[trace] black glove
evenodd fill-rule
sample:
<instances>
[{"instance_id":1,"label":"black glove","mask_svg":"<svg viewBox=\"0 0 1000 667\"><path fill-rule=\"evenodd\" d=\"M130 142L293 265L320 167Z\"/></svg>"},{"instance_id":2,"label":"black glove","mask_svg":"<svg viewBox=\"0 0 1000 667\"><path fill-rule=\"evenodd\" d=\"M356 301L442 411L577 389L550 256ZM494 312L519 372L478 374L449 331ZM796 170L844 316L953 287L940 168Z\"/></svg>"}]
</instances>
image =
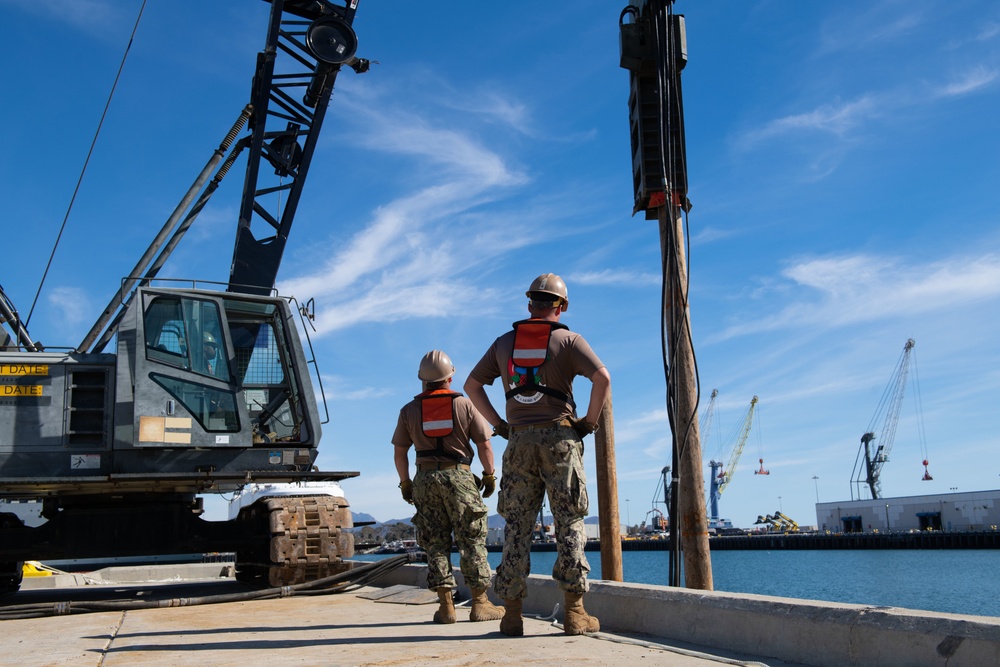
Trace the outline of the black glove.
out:
<instances>
[{"instance_id":1,"label":"black glove","mask_svg":"<svg viewBox=\"0 0 1000 667\"><path fill-rule=\"evenodd\" d=\"M510 432L510 428L509 424L505 420L501 419L499 423L495 426L493 431L493 435L498 435L506 440L509 440Z\"/></svg>"},{"instance_id":2,"label":"black glove","mask_svg":"<svg viewBox=\"0 0 1000 667\"><path fill-rule=\"evenodd\" d=\"M572 420L572 427L577 433L581 440L586 436L591 434L597 430L597 426L588 423L585 419L581 418Z\"/></svg>"},{"instance_id":3,"label":"black glove","mask_svg":"<svg viewBox=\"0 0 1000 667\"><path fill-rule=\"evenodd\" d=\"M400 482L399 486L403 498L408 504L413 504L413 484L411 480L405 480Z\"/></svg>"},{"instance_id":4,"label":"black glove","mask_svg":"<svg viewBox=\"0 0 1000 667\"><path fill-rule=\"evenodd\" d=\"M489 498L494 493L496 486L495 474L487 474L484 472L481 489L483 498Z\"/></svg>"}]
</instances>

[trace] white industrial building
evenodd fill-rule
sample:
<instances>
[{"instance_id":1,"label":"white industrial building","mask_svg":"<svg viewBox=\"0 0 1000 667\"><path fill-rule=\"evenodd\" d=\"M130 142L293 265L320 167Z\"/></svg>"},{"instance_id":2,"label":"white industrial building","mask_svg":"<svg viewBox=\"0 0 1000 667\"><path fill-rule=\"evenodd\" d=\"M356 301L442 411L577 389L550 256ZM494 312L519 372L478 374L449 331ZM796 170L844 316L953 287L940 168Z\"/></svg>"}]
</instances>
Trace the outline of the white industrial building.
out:
<instances>
[{"instance_id":1,"label":"white industrial building","mask_svg":"<svg viewBox=\"0 0 1000 667\"><path fill-rule=\"evenodd\" d=\"M996 531L1000 525L1000 490L991 490L930 495L816 503L817 525L819 530L838 533L903 532L930 530L951 532Z\"/></svg>"}]
</instances>

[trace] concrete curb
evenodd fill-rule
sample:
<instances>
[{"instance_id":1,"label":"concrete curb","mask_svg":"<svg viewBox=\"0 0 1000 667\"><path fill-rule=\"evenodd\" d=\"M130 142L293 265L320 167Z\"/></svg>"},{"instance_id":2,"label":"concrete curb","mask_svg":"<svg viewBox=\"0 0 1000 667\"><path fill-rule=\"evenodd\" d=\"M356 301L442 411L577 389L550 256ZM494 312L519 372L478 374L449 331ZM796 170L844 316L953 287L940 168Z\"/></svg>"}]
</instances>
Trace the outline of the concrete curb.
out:
<instances>
[{"instance_id":1,"label":"concrete curb","mask_svg":"<svg viewBox=\"0 0 1000 667\"><path fill-rule=\"evenodd\" d=\"M948 614L895 608L879 607L614 582L594 581L585 599L587 611L600 618L602 631L646 634L670 640L817 667L871 666L886 667L969 667L1000 666L1000 618ZM563 593L552 579L534 574L528 578L529 593L523 604L525 614L550 615L556 604L563 605ZM408 564L378 580L377 585L403 584L426 586L426 566ZM455 573L461 587L460 573Z\"/></svg>"}]
</instances>

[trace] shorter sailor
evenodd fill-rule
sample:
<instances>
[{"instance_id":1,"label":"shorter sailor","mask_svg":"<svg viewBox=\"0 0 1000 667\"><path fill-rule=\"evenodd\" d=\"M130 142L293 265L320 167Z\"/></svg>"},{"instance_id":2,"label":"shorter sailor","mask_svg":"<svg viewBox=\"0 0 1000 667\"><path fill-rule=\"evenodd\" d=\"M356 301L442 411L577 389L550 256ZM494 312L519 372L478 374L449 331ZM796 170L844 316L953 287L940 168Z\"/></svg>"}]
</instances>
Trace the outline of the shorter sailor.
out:
<instances>
[{"instance_id":1,"label":"shorter sailor","mask_svg":"<svg viewBox=\"0 0 1000 667\"><path fill-rule=\"evenodd\" d=\"M433 618L435 623L455 623L456 617L452 592L456 586L450 557L453 539L459 550L461 571L472 594L470 621L499 620L503 615L503 609L489 602L486 592L490 584L491 574L485 546L488 510L481 496L488 497L495 491L494 458L489 438L491 429L469 399L450 389L455 366L443 351L435 350L426 354L420 362L418 377L422 382L423 391L401 409L392 441L395 450L394 459L403 499L417 507L413 522L417 530L417 542L428 556L428 588L437 591L440 605ZM480 481L470 472L473 453L470 442L475 444L484 475ZM408 453L411 444L415 447L417 471L411 482Z\"/></svg>"}]
</instances>

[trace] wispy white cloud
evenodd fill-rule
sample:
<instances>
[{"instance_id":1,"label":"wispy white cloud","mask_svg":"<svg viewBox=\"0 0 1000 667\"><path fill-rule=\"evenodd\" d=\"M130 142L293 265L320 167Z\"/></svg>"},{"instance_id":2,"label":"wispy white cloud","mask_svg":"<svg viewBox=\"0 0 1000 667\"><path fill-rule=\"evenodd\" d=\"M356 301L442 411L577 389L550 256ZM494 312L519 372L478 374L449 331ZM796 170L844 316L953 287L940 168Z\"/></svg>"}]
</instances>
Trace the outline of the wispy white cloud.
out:
<instances>
[{"instance_id":1,"label":"wispy white cloud","mask_svg":"<svg viewBox=\"0 0 1000 667\"><path fill-rule=\"evenodd\" d=\"M662 281L659 274L626 270L620 270L604 269L606 270L575 273L566 276L572 283L584 285L638 286L657 285Z\"/></svg>"},{"instance_id":2,"label":"wispy white cloud","mask_svg":"<svg viewBox=\"0 0 1000 667\"><path fill-rule=\"evenodd\" d=\"M616 420L615 427L615 437L616 443L626 444L632 442L648 442L649 438L656 433L664 431L668 422L666 407L650 411L628 419Z\"/></svg>"},{"instance_id":3,"label":"wispy white cloud","mask_svg":"<svg viewBox=\"0 0 1000 667\"><path fill-rule=\"evenodd\" d=\"M345 243L328 241L328 261L315 272L282 282L280 291L325 300L316 323L320 335L362 322L386 322L412 317L442 317L468 306L456 287L455 276L517 243L517 224L493 226L494 231L503 228L506 240L496 232L482 232L483 226L467 224L476 218L476 207L504 196L528 181L526 175L466 131L430 121L433 109L401 111L368 94L364 101L364 113L353 116L365 125L354 136L367 148L414 158L413 189L375 210L366 226ZM340 103L349 109L362 103L360 99L341 94Z\"/></svg>"},{"instance_id":4,"label":"wispy white cloud","mask_svg":"<svg viewBox=\"0 0 1000 667\"><path fill-rule=\"evenodd\" d=\"M485 90L474 94L458 95L450 95L441 102L449 108L467 113L475 114L512 128L523 134L533 136L536 132L532 125L532 118L526 105L509 95L500 93L495 90Z\"/></svg>"},{"instance_id":5,"label":"wispy white cloud","mask_svg":"<svg viewBox=\"0 0 1000 667\"><path fill-rule=\"evenodd\" d=\"M936 94L940 97L949 97L963 95L979 90L997 81L1000 71L994 68L979 65L964 72L953 80L944 84L937 89Z\"/></svg>"},{"instance_id":6,"label":"wispy white cloud","mask_svg":"<svg viewBox=\"0 0 1000 667\"><path fill-rule=\"evenodd\" d=\"M762 142L792 134L819 132L843 136L880 112L881 104L875 95L866 95L848 102L838 101L822 105L810 111L778 118L768 122L762 127L744 133L736 142L738 147L745 150L753 147Z\"/></svg>"},{"instance_id":7,"label":"wispy white cloud","mask_svg":"<svg viewBox=\"0 0 1000 667\"><path fill-rule=\"evenodd\" d=\"M56 287L48 292L47 299L52 308L61 314L59 318L69 329L81 324L91 316L92 309L87 291L81 288L69 287Z\"/></svg>"},{"instance_id":8,"label":"wispy white cloud","mask_svg":"<svg viewBox=\"0 0 1000 667\"><path fill-rule=\"evenodd\" d=\"M117 3L104 0L52 0L45 2L38 2L34 0L0 0L0 5L14 7L25 12L46 17L51 20L72 25L94 34L106 34L109 25L118 26L119 22L126 20Z\"/></svg>"},{"instance_id":9,"label":"wispy white cloud","mask_svg":"<svg viewBox=\"0 0 1000 667\"><path fill-rule=\"evenodd\" d=\"M700 230L691 237L691 245L697 245L706 244L721 240L735 236L739 233L736 229L727 229L716 227L705 227Z\"/></svg>"},{"instance_id":10,"label":"wispy white cloud","mask_svg":"<svg viewBox=\"0 0 1000 667\"><path fill-rule=\"evenodd\" d=\"M959 256L923 265L906 265L898 258L861 255L813 259L794 264L782 272L783 281L778 281L773 289L782 290L785 299L794 298L793 302L776 313L765 313L764 317L731 326L713 339L717 340L766 331L816 326L834 327L930 312L1000 298L1000 255L986 254L973 257Z\"/></svg>"},{"instance_id":11,"label":"wispy white cloud","mask_svg":"<svg viewBox=\"0 0 1000 667\"><path fill-rule=\"evenodd\" d=\"M388 388L379 388L368 386L358 387L356 382L340 376L324 376L324 386L329 400L357 401L375 399L391 395L395 392Z\"/></svg>"},{"instance_id":12,"label":"wispy white cloud","mask_svg":"<svg viewBox=\"0 0 1000 667\"><path fill-rule=\"evenodd\" d=\"M988 41L1000 35L1000 23L994 21L986 23L982 26L980 31L975 38L979 41Z\"/></svg>"},{"instance_id":13,"label":"wispy white cloud","mask_svg":"<svg viewBox=\"0 0 1000 667\"><path fill-rule=\"evenodd\" d=\"M450 82L422 71L417 77L422 86L438 91L434 96L434 102L446 109L472 115L485 123L511 129L520 134L535 140L562 142L572 141L579 142L590 140L597 136L596 129L567 134L561 129L553 130L539 126L538 117L529 105L508 89L508 84L498 79L480 81L474 90L456 90Z\"/></svg>"},{"instance_id":14,"label":"wispy white cloud","mask_svg":"<svg viewBox=\"0 0 1000 667\"><path fill-rule=\"evenodd\" d=\"M884 2L870 3L863 12L859 12L853 7L828 20L821 29L819 52L823 54L852 50L876 48L913 32L925 24L924 11L911 5L907 6L893 0Z\"/></svg>"}]
</instances>

